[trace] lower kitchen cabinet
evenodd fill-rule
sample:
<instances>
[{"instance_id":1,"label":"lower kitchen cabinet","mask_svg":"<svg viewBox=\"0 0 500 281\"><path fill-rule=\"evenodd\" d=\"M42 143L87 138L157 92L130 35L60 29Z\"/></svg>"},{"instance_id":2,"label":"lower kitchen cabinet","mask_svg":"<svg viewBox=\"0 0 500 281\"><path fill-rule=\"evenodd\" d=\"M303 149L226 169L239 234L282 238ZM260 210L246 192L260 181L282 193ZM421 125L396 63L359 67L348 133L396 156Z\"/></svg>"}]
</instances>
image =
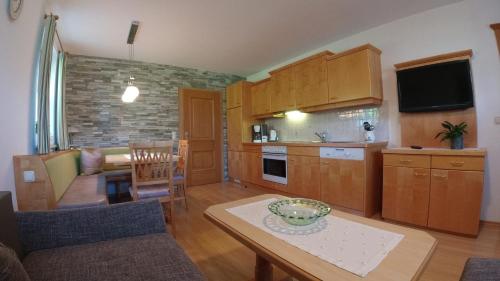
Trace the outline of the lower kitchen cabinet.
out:
<instances>
[{"instance_id":1,"label":"lower kitchen cabinet","mask_svg":"<svg viewBox=\"0 0 500 281\"><path fill-rule=\"evenodd\" d=\"M327 159L322 158L320 166L321 198L321 200L332 204L352 209L363 211L364 207L365 175L365 161L361 160L349 160Z\"/></svg>"},{"instance_id":2,"label":"lower kitchen cabinet","mask_svg":"<svg viewBox=\"0 0 500 281\"><path fill-rule=\"evenodd\" d=\"M243 152L237 151L228 151L228 175L231 179L236 181L240 181L242 177L242 160L243 162L242 156Z\"/></svg>"},{"instance_id":3,"label":"lower kitchen cabinet","mask_svg":"<svg viewBox=\"0 0 500 281\"><path fill-rule=\"evenodd\" d=\"M429 206L430 178L430 169L422 168L399 167L393 166L384 166L383 175L383 201L382 216L385 218L406 222L417 225L423 226L427 226L427 221Z\"/></svg>"},{"instance_id":4,"label":"lower kitchen cabinet","mask_svg":"<svg viewBox=\"0 0 500 281\"><path fill-rule=\"evenodd\" d=\"M244 164L244 170L243 168L242 178L244 181L259 185L263 183L262 174L263 173L262 166L262 156L260 152L250 152L244 151L246 152L242 152L242 160Z\"/></svg>"},{"instance_id":5,"label":"lower kitchen cabinet","mask_svg":"<svg viewBox=\"0 0 500 281\"><path fill-rule=\"evenodd\" d=\"M320 162L319 157L309 156L305 156L289 155L287 160L288 172L288 184L287 186L288 192L302 197L320 200Z\"/></svg>"},{"instance_id":6,"label":"lower kitchen cabinet","mask_svg":"<svg viewBox=\"0 0 500 281\"><path fill-rule=\"evenodd\" d=\"M480 214L480 207L482 198L483 178L484 176L483 172L477 171L441 170L437 169L433 169L432 174L430 194L430 202L428 226L437 229L473 235L478 233Z\"/></svg>"}]
</instances>

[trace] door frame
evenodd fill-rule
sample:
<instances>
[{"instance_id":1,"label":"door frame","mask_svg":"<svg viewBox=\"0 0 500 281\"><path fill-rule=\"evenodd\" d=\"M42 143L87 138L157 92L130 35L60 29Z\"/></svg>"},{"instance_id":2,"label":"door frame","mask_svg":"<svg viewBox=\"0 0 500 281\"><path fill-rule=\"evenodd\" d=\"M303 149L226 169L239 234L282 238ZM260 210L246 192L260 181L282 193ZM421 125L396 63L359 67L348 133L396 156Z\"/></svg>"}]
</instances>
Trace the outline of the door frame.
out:
<instances>
[{"instance_id":1,"label":"door frame","mask_svg":"<svg viewBox=\"0 0 500 281\"><path fill-rule=\"evenodd\" d=\"M219 177L220 182L223 182L225 173L226 166L224 164L226 160L224 156L225 150L224 142L225 144L224 131L224 116L226 116L226 110L223 106L223 94L220 90L216 89L205 89L189 87L178 87L178 113L179 117L178 138L180 139L184 139L185 126L184 113L184 100L183 98L184 90L195 90L203 92L215 92L219 93L218 100L221 110L221 115L219 116L220 124L220 142L219 144L221 148L221 173Z\"/></svg>"}]
</instances>

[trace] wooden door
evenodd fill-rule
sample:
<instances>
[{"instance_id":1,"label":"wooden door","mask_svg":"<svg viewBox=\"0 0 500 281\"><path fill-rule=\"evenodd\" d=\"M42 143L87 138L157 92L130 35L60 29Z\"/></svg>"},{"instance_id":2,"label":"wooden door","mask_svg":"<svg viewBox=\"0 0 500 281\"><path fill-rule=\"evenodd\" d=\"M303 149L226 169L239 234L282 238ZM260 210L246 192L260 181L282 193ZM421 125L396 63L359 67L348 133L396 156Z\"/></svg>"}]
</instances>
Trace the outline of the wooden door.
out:
<instances>
[{"instance_id":1,"label":"wooden door","mask_svg":"<svg viewBox=\"0 0 500 281\"><path fill-rule=\"evenodd\" d=\"M263 172L262 167L262 157L261 153L255 152L243 152L242 162L244 166L242 174L243 176L243 180L254 184L260 184L263 182L262 175Z\"/></svg>"},{"instance_id":2,"label":"wooden door","mask_svg":"<svg viewBox=\"0 0 500 281\"><path fill-rule=\"evenodd\" d=\"M289 155L287 159L288 173L288 183L287 188L289 193L303 197L320 200L320 162L319 157Z\"/></svg>"},{"instance_id":3,"label":"wooden door","mask_svg":"<svg viewBox=\"0 0 500 281\"><path fill-rule=\"evenodd\" d=\"M477 235L479 228L480 213L481 207L483 183L483 172L475 171L443 170L433 169L432 173L430 194L429 213L428 226L432 228L471 235Z\"/></svg>"},{"instance_id":4,"label":"wooden door","mask_svg":"<svg viewBox=\"0 0 500 281\"><path fill-rule=\"evenodd\" d=\"M270 79L265 80L257 83L251 87L251 101L252 105L251 110L252 115L262 115L267 114L271 112L270 107Z\"/></svg>"},{"instance_id":5,"label":"wooden door","mask_svg":"<svg viewBox=\"0 0 500 281\"><path fill-rule=\"evenodd\" d=\"M321 200L337 205L352 209L363 211L364 207L365 172L365 162L357 160L321 159L321 165L320 169L321 175Z\"/></svg>"},{"instance_id":6,"label":"wooden door","mask_svg":"<svg viewBox=\"0 0 500 281\"><path fill-rule=\"evenodd\" d=\"M298 108L328 104L328 92L327 75L326 56L321 56L316 58L305 61L293 66L292 70L293 72L292 80L293 86L293 93L296 99L296 103Z\"/></svg>"},{"instance_id":7,"label":"wooden door","mask_svg":"<svg viewBox=\"0 0 500 281\"><path fill-rule=\"evenodd\" d=\"M328 74L329 96L329 101L333 103L338 102L354 100L371 97L381 97L381 93L378 93L378 80L374 81L372 80L380 76L380 74L374 73L378 68L377 63L371 63L372 58L370 49L360 51L339 57L328 61Z\"/></svg>"},{"instance_id":8,"label":"wooden door","mask_svg":"<svg viewBox=\"0 0 500 281\"><path fill-rule=\"evenodd\" d=\"M229 109L241 106L242 104L243 83L242 81L229 85L226 89L226 99L227 109Z\"/></svg>"},{"instance_id":9,"label":"wooden door","mask_svg":"<svg viewBox=\"0 0 500 281\"><path fill-rule=\"evenodd\" d=\"M189 141L190 146L189 153L188 178L187 176L188 185L199 185L220 182L222 178L222 129L221 94L216 91L197 89L180 89L179 95L180 127L181 136Z\"/></svg>"},{"instance_id":10,"label":"wooden door","mask_svg":"<svg viewBox=\"0 0 500 281\"><path fill-rule=\"evenodd\" d=\"M430 169L422 168L416 168L389 166L384 166L383 173L383 200L382 217L408 223L423 226L427 225L429 205L430 181Z\"/></svg>"},{"instance_id":11,"label":"wooden door","mask_svg":"<svg viewBox=\"0 0 500 281\"><path fill-rule=\"evenodd\" d=\"M241 151L242 149L242 107L234 107L236 108L227 109L227 130L228 146L228 150L237 151Z\"/></svg>"},{"instance_id":12,"label":"wooden door","mask_svg":"<svg viewBox=\"0 0 500 281\"><path fill-rule=\"evenodd\" d=\"M293 110L295 109L295 97L291 89L291 82L292 68L286 68L272 74L270 82L270 110L273 112L279 112Z\"/></svg>"},{"instance_id":13,"label":"wooden door","mask_svg":"<svg viewBox=\"0 0 500 281\"><path fill-rule=\"evenodd\" d=\"M242 179L242 156L243 152L235 151L228 151L228 175L231 179L235 180L239 180L238 181Z\"/></svg>"}]
</instances>

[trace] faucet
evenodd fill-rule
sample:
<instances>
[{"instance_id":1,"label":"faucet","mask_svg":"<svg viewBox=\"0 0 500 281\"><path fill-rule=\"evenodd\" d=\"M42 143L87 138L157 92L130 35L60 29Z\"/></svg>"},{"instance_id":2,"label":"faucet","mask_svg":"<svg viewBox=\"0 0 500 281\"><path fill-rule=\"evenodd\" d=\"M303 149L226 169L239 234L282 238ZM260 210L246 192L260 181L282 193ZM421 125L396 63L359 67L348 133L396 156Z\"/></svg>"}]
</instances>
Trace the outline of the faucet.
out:
<instances>
[{"instance_id":1,"label":"faucet","mask_svg":"<svg viewBox=\"0 0 500 281\"><path fill-rule=\"evenodd\" d=\"M327 133L325 132L320 132L322 133L315 132L314 134L318 137L319 137L322 143L326 143L327 141L326 136L327 138Z\"/></svg>"}]
</instances>

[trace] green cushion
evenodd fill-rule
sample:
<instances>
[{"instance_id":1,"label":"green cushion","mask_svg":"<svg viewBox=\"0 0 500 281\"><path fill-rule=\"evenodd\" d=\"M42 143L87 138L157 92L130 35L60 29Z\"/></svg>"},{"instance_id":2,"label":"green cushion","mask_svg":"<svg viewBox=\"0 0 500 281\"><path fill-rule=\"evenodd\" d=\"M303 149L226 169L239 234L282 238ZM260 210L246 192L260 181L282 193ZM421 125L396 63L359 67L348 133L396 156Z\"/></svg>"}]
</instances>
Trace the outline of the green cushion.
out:
<instances>
[{"instance_id":1,"label":"green cushion","mask_svg":"<svg viewBox=\"0 0 500 281\"><path fill-rule=\"evenodd\" d=\"M129 147L107 147L105 148L100 148L101 151L103 155L107 155L122 154L126 154L130 152Z\"/></svg>"},{"instance_id":2,"label":"green cushion","mask_svg":"<svg viewBox=\"0 0 500 281\"><path fill-rule=\"evenodd\" d=\"M58 201L63 195L75 178L79 174L80 150L72 150L74 151L67 152L47 160L45 163L47 171L52 183L53 188L55 195L55 200Z\"/></svg>"}]
</instances>

